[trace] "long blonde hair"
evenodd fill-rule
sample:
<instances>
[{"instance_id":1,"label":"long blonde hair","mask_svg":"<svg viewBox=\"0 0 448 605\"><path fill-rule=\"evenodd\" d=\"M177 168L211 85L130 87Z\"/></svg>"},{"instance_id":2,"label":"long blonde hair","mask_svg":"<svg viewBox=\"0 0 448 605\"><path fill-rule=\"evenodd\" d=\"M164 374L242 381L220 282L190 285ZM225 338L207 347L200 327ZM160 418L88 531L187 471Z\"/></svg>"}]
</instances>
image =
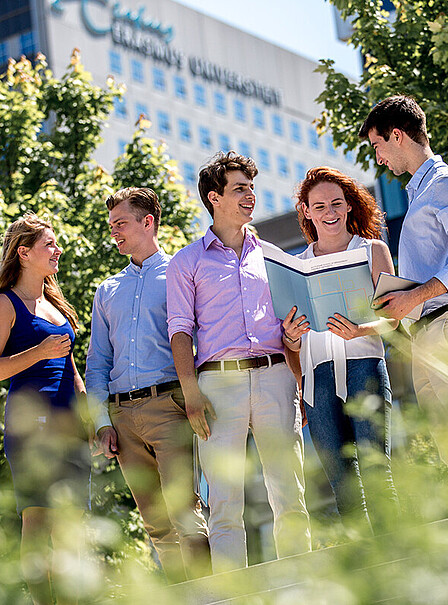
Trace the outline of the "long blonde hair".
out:
<instances>
[{"instance_id":1,"label":"long blonde hair","mask_svg":"<svg viewBox=\"0 0 448 605\"><path fill-rule=\"evenodd\" d=\"M16 220L7 230L4 237L0 270L0 292L12 288L17 282L20 276L22 269L18 252L19 246L33 247L42 235L45 229L53 229L52 225L31 212L27 212L24 216ZM78 330L78 317L75 310L65 299L54 275L49 275L44 278L44 297L59 310L68 320L74 330Z\"/></svg>"}]
</instances>

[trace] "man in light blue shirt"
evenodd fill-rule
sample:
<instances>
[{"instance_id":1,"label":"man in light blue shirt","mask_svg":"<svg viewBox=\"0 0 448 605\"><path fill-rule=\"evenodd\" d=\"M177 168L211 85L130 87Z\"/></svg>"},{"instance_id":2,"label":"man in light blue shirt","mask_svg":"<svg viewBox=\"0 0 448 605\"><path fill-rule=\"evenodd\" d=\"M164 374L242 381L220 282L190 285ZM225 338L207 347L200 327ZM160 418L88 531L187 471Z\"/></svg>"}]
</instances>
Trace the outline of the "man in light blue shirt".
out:
<instances>
[{"instance_id":1,"label":"man in light blue shirt","mask_svg":"<svg viewBox=\"0 0 448 605\"><path fill-rule=\"evenodd\" d=\"M126 188L109 197L107 201L111 234L121 254L131 255L130 264L118 274L107 279L99 286L93 302L91 339L87 357L86 384L100 448L107 458L117 457L124 476L131 490L166 575L170 581L181 581L208 572L209 558L206 524L193 488L192 431L186 416L184 402L174 365L168 337L166 317L166 270L170 258L159 248L157 234L160 217L160 206L156 194L149 188Z\"/></svg>"},{"instance_id":2,"label":"man in light blue shirt","mask_svg":"<svg viewBox=\"0 0 448 605\"><path fill-rule=\"evenodd\" d=\"M399 275L420 282L420 286L405 292L392 292L378 299L377 304L383 306L381 313L389 317L401 320L418 304L423 303L422 318L411 326L414 386L419 403L426 409L432 424L432 431L443 460L448 464L448 345L447 341L448 311L448 165L431 150L426 129L426 116L414 99L404 96L394 96L386 99L375 106L366 119L359 133L361 137L368 137L376 153L377 163L385 165L397 176L407 172L413 175L407 186L409 205L403 224L399 244Z\"/></svg>"}]
</instances>

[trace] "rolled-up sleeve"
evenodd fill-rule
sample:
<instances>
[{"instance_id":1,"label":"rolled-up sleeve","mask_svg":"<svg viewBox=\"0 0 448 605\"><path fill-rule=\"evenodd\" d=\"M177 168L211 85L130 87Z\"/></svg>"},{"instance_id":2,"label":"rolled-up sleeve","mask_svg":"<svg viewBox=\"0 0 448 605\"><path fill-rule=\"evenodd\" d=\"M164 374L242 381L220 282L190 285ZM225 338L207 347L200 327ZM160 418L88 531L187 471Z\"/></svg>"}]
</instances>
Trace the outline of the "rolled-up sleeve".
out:
<instances>
[{"instance_id":1,"label":"rolled-up sleeve","mask_svg":"<svg viewBox=\"0 0 448 605\"><path fill-rule=\"evenodd\" d=\"M195 326L195 288L192 271L190 267L185 254L180 251L171 260L167 269L166 277L167 279L167 311L168 333L170 341L174 333L183 332L193 337Z\"/></svg>"},{"instance_id":2,"label":"rolled-up sleeve","mask_svg":"<svg viewBox=\"0 0 448 605\"><path fill-rule=\"evenodd\" d=\"M445 234L445 241L448 245L448 178L444 178L439 180L434 190L434 198L437 204L442 206L436 215L437 220L443 227ZM448 290L448 256L447 254L444 266L435 274L435 277L444 284Z\"/></svg>"},{"instance_id":3,"label":"rolled-up sleeve","mask_svg":"<svg viewBox=\"0 0 448 605\"><path fill-rule=\"evenodd\" d=\"M87 357L86 372L86 387L88 395L89 409L97 432L102 426L111 426L111 423L108 411L108 404L110 373L113 366L113 349L109 337L109 325L101 304L101 288L95 294L92 311L91 334Z\"/></svg>"}]
</instances>

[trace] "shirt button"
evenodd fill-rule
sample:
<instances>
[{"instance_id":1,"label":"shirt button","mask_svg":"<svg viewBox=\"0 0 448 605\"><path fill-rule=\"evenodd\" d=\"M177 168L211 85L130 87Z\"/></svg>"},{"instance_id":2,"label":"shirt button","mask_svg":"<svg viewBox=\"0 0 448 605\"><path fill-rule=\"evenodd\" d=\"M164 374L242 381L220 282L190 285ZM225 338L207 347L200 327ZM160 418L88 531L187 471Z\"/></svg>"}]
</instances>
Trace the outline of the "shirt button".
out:
<instances>
[{"instance_id":1,"label":"shirt button","mask_svg":"<svg viewBox=\"0 0 448 605\"><path fill-rule=\"evenodd\" d=\"M249 313L251 311L248 309L246 309L246 313Z\"/></svg>"},{"instance_id":2,"label":"shirt button","mask_svg":"<svg viewBox=\"0 0 448 605\"><path fill-rule=\"evenodd\" d=\"M131 342L134 342L136 340L133 338L132 337Z\"/></svg>"},{"instance_id":3,"label":"shirt button","mask_svg":"<svg viewBox=\"0 0 448 605\"><path fill-rule=\"evenodd\" d=\"M135 363L131 362L131 366L134 366L134 364Z\"/></svg>"},{"instance_id":4,"label":"shirt button","mask_svg":"<svg viewBox=\"0 0 448 605\"><path fill-rule=\"evenodd\" d=\"M134 322L136 319L136 317L133 317Z\"/></svg>"},{"instance_id":5,"label":"shirt button","mask_svg":"<svg viewBox=\"0 0 448 605\"><path fill-rule=\"evenodd\" d=\"M247 291L247 287L244 287L243 290L246 291Z\"/></svg>"},{"instance_id":6,"label":"shirt button","mask_svg":"<svg viewBox=\"0 0 448 605\"><path fill-rule=\"evenodd\" d=\"M143 279L143 276L141 275L138 277L141 279Z\"/></svg>"},{"instance_id":7,"label":"shirt button","mask_svg":"<svg viewBox=\"0 0 448 605\"><path fill-rule=\"evenodd\" d=\"M135 389L136 387L136 385L132 385L132 388Z\"/></svg>"},{"instance_id":8,"label":"shirt button","mask_svg":"<svg viewBox=\"0 0 448 605\"><path fill-rule=\"evenodd\" d=\"M135 298L138 299L139 297L137 294Z\"/></svg>"}]
</instances>

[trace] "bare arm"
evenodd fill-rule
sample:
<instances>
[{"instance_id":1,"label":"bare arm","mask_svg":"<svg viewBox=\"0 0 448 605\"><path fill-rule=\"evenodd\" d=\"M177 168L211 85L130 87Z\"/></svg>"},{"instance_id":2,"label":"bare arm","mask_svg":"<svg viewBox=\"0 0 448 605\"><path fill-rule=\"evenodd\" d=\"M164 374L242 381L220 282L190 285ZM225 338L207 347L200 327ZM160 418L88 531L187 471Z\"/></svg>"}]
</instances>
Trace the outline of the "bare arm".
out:
<instances>
[{"instance_id":1,"label":"bare arm","mask_svg":"<svg viewBox=\"0 0 448 605\"><path fill-rule=\"evenodd\" d=\"M380 334L396 329L398 325L398 321L392 317L388 319L382 317L374 321L359 325L354 324L344 317L339 314L335 314L335 316L330 318L327 324L329 330L347 340L358 337ZM385 243L379 240L372 240L372 279L375 285L381 272L388 273L393 275L395 273L393 263L389 249Z\"/></svg>"},{"instance_id":2,"label":"bare arm","mask_svg":"<svg viewBox=\"0 0 448 605\"><path fill-rule=\"evenodd\" d=\"M74 378L75 392L79 394L86 394L86 391L84 383L78 370L76 366L76 365L73 354L72 353L71 358L71 359L74 371Z\"/></svg>"},{"instance_id":3,"label":"bare arm","mask_svg":"<svg viewBox=\"0 0 448 605\"><path fill-rule=\"evenodd\" d=\"M192 344L192 338L187 334L183 332L177 332L172 336L171 345L175 366L182 388L184 395L187 415L193 430L196 432L201 439L207 440L211 433L205 415L206 410L214 419L216 416L212 404L206 396L200 391L195 372Z\"/></svg>"},{"instance_id":4,"label":"bare arm","mask_svg":"<svg viewBox=\"0 0 448 605\"><path fill-rule=\"evenodd\" d=\"M0 380L4 380L21 372L38 362L43 360L64 357L69 354L71 346L71 341L69 335L53 335L49 336L37 345L19 353L10 356L0 357ZM15 321L15 313L14 308L9 299L4 295L0 295L0 356L3 352L6 344Z\"/></svg>"}]
</instances>

